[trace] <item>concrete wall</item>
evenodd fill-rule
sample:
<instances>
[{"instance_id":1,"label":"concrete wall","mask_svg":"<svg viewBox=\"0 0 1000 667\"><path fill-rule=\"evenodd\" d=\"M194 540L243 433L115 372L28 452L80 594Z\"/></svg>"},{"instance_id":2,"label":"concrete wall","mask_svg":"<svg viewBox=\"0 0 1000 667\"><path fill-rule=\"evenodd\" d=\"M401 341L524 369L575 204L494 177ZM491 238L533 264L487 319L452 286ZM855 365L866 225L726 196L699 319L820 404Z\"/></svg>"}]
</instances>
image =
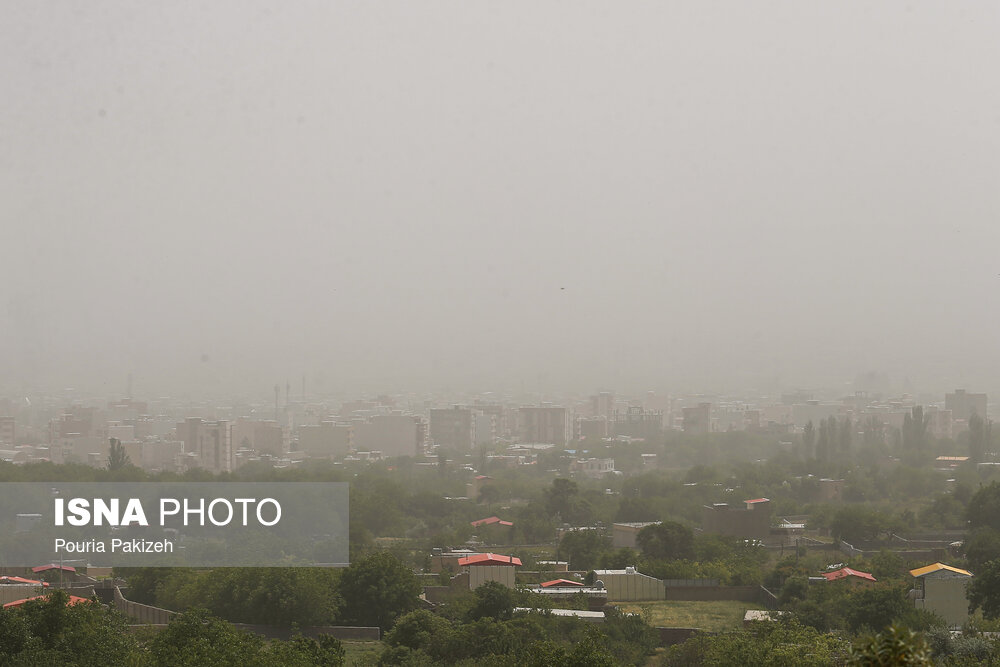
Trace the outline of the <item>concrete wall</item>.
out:
<instances>
[{"instance_id":1,"label":"concrete wall","mask_svg":"<svg viewBox=\"0 0 1000 667\"><path fill-rule=\"evenodd\" d=\"M19 600L34 597L48 592L53 589L29 585L0 585L0 605Z\"/></svg>"},{"instance_id":2,"label":"concrete wall","mask_svg":"<svg viewBox=\"0 0 1000 667\"><path fill-rule=\"evenodd\" d=\"M632 574L597 574L595 578L603 582L607 591L609 601L627 601L660 600L665 599L665 587L661 580L638 573Z\"/></svg>"},{"instance_id":3,"label":"concrete wall","mask_svg":"<svg viewBox=\"0 0 1000 667\"><path fill-rule=\"evenodd\" d=\"M760 586L670 586L665 589L665 599L680 601L715 601L728 600L758 603L761 595Z\"/></svg>"},{"instance_id":4,"label":"concrete wall","mask_svg":"<svg viewBox=\"0 0 1000 667\"><path fill-rule=\"evenodd\" d=\"M496 581L510 588L515 588L515 573L516 567L508 565L474 565L468 567L469 575L469 586L472 590L489 581Z\"/></svg>"},{"instance_id":5,"label":"concrete wall","mask_svg":"<svg viewBox=\"0 0 1000 667\"><path fill-rule=\"evenodd\" d=\"M148 605L130 601L124 598L119 588L115 586L114 593L114 606L117 610L130 619L138 622L142 624L163 625L167 624L177 613Z\"/></svg>"}]
</instances>

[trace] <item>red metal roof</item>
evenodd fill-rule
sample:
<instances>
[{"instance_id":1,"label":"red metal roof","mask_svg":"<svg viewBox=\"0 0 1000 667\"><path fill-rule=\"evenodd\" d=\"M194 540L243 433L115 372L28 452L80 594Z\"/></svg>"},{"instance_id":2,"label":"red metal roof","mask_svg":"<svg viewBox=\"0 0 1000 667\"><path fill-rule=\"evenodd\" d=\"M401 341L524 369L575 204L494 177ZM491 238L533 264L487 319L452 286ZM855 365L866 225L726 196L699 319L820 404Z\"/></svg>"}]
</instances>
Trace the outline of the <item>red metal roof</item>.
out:
<instances>
[{"instance_id":1,"label":"red metal roof","mask_svg":"<svg viewBox=\"0 0 1000 667\"><path fill-rule=\"evenodd\" d=\"M48 587L50 583L14 576L0 576L0 584L24 584Z\"/></svg>"},{"instance_id":2,"label":"red metal roof","mask_svg":"<svg viewBox=\"0 0 1000 667\"><path fill-rule=\"evenodd\" d=\"M855 570L851 568L845 567L833 572L827 573L823 573L823 575L828 581L832 581L853 576L872 581L877 581L875 577L871 574Z\"/></svg>"},{"instance_id":3,"label":"red metal roof","mask_svg":"<svg viewBox=\"0 0 1000 667\"><path fill-rule=\"evenodd\" d=\"M748 504L752 504L764 502L769 502L769 498L760 498L756 499L746 500L744 502Z\"/></svg>"},{"instance_id":4,"label":"red metal roof","mask_svg":"<svg viewBox=\"0 0 1000 667\"><path fill-rule=\"evenodd\" d=\"M459 559L458 566L487 565L507 565L522 566L521 559L511 556L488 553L483 554L477 554Z\"/></svg>"},{"instance_id":5,"label":"red metal roof","mask_svg":"<svg viewBox=\"0 0 1000 667\"><path fill-rule=\"evenodd\" d=\"M37 573L45 571L62 569L64 571L71 572L75 573L76 571L74 567L69 566L52 564L47 565L39 566L32 568L32 572Z\"/></svg>"},{"instance_id":6,"label":"red metal roof","mask_svg":"<svg viewBox=\"0 0 1000 667\"><path fill-rule=\"evenodd\" d=\"M493 516L488 518L472 521L471 524L474 528L483 525L489 525L496 524L504 526L513 526L513 522L502 520L495 516Z\"/></svg>"},{"instance_id":7,"label":"red metal roof","mask_svg":"<svg viewBox=\"0 0 1000 667\"><path fill-rule=\"evenodd\" d=\"M10 602L3 605L4 609L22 605L32 600L47 599L46 595L41 595ZM82 597L70 595L66 605L69 606L88 602L88 599Z\"/></svg>"},{"instance_id":8,"label":"red metal roof","mask_svg":"<svg viewBox=\"0 0 1000 667\"><path fill-rule=\"evenodd\" d=\"M571 580L561 579L557 579L555 580L549 581L541 583L540 586L544 588L552 587L572 586L581 587L585 585L580 582Z\"/></svg>"}]
</instances>

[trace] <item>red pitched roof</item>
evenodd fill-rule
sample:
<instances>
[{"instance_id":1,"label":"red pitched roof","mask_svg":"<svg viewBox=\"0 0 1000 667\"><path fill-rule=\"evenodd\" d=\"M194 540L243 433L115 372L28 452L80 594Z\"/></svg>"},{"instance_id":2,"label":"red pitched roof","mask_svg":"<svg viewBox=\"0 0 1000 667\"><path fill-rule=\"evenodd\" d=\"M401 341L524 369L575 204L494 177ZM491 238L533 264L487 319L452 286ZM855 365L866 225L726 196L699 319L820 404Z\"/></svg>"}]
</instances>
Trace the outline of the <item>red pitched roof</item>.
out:
<instances>
[{"instance_id":1,"label":"red pitched roof","mask_svg":"<svg viewBox=\"0 0 1000 667\"><path fill-rule=\"evenodd\" d=\"M823 575L828 581L832 581L853 576L872 581L877 581L872 574L859 571L846 567L845 567L833 572L827 573L823 573Z\"/></svg>"},{"instance_id":2,"label":"red pitched roof","mask_svg":"<svg viewBox=\"0 0 1000 667\"><path fill-rule=\"evenodd\" d=\"M753 504L765 502L769 502L769 498L759 498L755 499L745 500L744 502L748 504Z\"/></svg>"},{"instance_id":3,"label":"red pitched roof","mask_svg":"<svg viewBox=\"0 0 1000 667\"><path fill-rule=\"evenodd\" d=\"M553 587L574 586L581 587L585 585L580 582L571 580L561 579L557 579L555 580L549 581L541 583L540 586L544 588Z\"/></svg>"},{"instance_id":4,"label":"red pitched roof","mask_svg":"<svg viewBox=\"0 0 1000 667\"><path fill-rule=\"evenodd\" d=\"M14 576L0 576L0 584L24 584L48 587L50 583Z\"/></svg>"},{"instance_id":5,"label":"red pitched roof","mask_svg":"<svg viewBox=\"0 0 1000 667\"><path fill-rule=\"evenodd\" d=\"M459 559L458 566L486 565L507 565L522 566L521 559L511 556L486 553L484 554L477 554Z\"/></svg>"},{"instance_id":6,"label":"red pitched roof","mask_svg":"<svg viewBox=\"0 0 1000 667\"><path fill-rule=\"evenodd\" d=\"M489 525L496 524L504 526L513 526L513 522L502 520L495 516L493 516L488 518L472 521L471 524L474 528L483 525Z\"/></svg>"},{"instance_id":7,"label":"red pitched roof","mask_svg":"<svg viewBox=\"0 0 1000 667\"><path fill-rule=\"evenodd\" d=\"M10 602L3 605L4 609L22 605L32 600L47 599L46 595L41 595ZM88 602L88 599L82 597L70 595L66 605L69 606Z\"/></svg>"},{"instance_id":8,"label":"red pitched roof","mask_svg":"<svg viewBox=\"0 0 1000 667\"><path fill-rule=\"evenodd\" d=\"M74 567L69 566L52 564L47 565L39 566L32 568L32 572L37 573L45 571L62 569L62 570L75 573L76 571Z\"/></svg>"}]
</instances>

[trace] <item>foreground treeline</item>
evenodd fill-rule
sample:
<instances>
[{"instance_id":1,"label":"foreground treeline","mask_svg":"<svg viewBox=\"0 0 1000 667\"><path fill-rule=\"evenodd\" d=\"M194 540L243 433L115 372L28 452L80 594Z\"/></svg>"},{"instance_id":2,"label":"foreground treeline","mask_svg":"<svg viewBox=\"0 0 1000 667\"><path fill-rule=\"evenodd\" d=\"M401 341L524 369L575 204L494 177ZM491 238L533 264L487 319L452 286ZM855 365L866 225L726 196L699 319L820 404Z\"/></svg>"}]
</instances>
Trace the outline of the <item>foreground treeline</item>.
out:
<instances>
[{"instance_id":1,"label":"foreground treeline","mask_svg":"<svg viewBox=\"0 0 1000 667\"><path fill-rule=\"evenodd\" d=\"M194 609L177 616L163 631L129 631L125 618L95 601L68 605L68 596L61 591L12 609L0 610L0 664L18 667L60 665L70 667L334 667L346 664L378 666L477 665L548 667L609 667L613 665L661 665L668 667L707 665L777 666L872 665L915 665L953 667L1000 664L997 642L983 635L954 636L942 627L919 633L896 625L876 634L850 637L837 633L824 633L790 618L714 635L699 635L668 649L657 649L656 632L639 616L610 612L604 624L593 625L577 619L552 616L545 612L515 612L523 594L494 584L484 586L469 596L436 611L416 610L399 616L376 649L352 658L338 640L324 636L316 640L297 635L288 641L268 640L243 632L203 610Z\"/></svg>"},{"instance_id":2,"label":"foreground treeline","mask_svg":"<svg viewBox=\"0 0 1000 667\"><path fill-rule=\"evenodd\" d=\"M223 667L281 667L337 666L344 664L344 649L336 639L324 637L317 641L298 636L289 641L269 641L243 632L202 610L192 610L173 619L166 629L154 634L130 633L124 617L95 601L67 605L68 597L63 591L55 591L46 599L30 601L19 607L0 611L0 664L13 667L43 666L94 667L123 666L148 667L200 667L208 665Z\"/></svg>"}]
</instances>

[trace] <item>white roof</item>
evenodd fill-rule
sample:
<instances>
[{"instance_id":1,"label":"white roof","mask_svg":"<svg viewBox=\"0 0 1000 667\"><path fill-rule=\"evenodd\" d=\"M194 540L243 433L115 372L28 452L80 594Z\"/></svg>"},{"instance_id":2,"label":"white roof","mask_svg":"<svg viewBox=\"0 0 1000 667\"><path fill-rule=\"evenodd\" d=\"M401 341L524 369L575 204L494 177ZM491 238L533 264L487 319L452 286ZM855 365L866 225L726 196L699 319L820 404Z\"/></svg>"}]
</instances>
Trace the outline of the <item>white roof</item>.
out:
<instances>
[{"instance_id":1,"label":"white roof","mask_svg":"<svg viewBox=\"0 0 1000 667\"><path fill-rule=\"evenodd\" d=\"M590 611L567 609L557 609L543 610L531 608L525 608L519 607L514 609L515 612L548 612L555 616L574 617L593 619L605 619L605 613L601 611Z\"/></svg>"}]
</instances>

